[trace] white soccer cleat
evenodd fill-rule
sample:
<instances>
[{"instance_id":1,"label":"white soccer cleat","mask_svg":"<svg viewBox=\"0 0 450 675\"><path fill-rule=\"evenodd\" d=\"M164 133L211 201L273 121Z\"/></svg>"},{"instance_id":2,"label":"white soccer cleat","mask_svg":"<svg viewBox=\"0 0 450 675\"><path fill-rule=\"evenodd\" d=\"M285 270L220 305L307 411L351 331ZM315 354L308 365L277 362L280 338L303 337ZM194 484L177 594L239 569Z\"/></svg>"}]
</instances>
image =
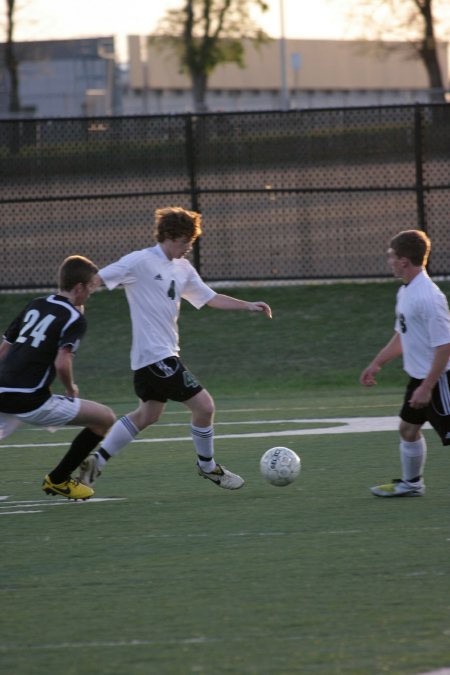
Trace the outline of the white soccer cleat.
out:
<instances>
[{"instance_id":1,"label":"white soccer cleat","mask_svg":"<svg viewBox=\"0 0 450 675\"><path fill-rule=\"evenodd\" d=\"M221 465L217 463L214 470L209 473L203 471L197 464L198 474L202 477L211 481L222 488L232 490L241 488L245 482L243 478L238 475L231 472Z\"/></svg>"},{"instance_id":2,"label":"white soccer cleat","mask_svg":"<svg viewBox=\"0 0 450 675\"><path fill-rule=\"evenodd\" d=\"M370 488L373 495L380 497L412 497L423 496L425 493L425 487L422 477L418 480L414 481L407 481L400 479L394 479L391 483L375 486Z\"/></svg>"},{"instance_id":3,"label":"white soccer cleat","mask_svg":"<svg viewBox=\"0 0 450 675\"><path fill-rule=\"evenodd\" d=\"M80 472L78 478L79 481L85 485L91 488L93 487L97 478L101 475L101 471L98 469L95 454L90 454L83 461L80 465Z\"/></svg>"}]
</instances>

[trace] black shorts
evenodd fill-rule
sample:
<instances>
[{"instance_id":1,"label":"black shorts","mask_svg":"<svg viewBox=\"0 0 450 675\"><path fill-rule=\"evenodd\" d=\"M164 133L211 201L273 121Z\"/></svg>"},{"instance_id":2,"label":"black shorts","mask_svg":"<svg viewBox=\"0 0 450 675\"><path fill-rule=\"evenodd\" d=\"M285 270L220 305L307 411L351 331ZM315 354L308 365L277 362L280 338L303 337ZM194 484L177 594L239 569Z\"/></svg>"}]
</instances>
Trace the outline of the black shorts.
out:
<instances>
[{"instance_id":1,"label":"black shorts","mask_svg":"<svg viewBox=\"0 0 450 675\"><path fill-rule=\"evenodd\" d=\"M450 370L442 375L434 388L433 388L431 401L425 408L417 409L412 409L408 403L415 389L424 381L420 379L411 378L408 383L405 395L403 406L400 412L400 418L406 422L416 425L422 425L428 421L440 437L443 445L450 445Z\"/></svg>"},{"instance_id":2,"label":"black shorts","mask_svg":"<svg viewBox=\"0 0 450 675\"><path fill-rule=\"evenodd\" d=\"M178 357L172 356L134 371L134 387L137 395L143 402L151 400L162 402L169 400L181 402L188 400L204 389L188 369L187 370Z\"/></svg>"}]
</instances>

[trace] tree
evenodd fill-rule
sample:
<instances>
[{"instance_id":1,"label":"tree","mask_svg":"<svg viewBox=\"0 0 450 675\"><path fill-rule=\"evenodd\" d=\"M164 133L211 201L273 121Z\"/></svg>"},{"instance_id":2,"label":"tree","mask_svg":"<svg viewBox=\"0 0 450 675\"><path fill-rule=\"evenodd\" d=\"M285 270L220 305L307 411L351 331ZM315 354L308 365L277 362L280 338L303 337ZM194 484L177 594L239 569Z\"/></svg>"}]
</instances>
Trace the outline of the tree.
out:
<instances>
[{"instance_id":1,"label":"tree","mask_svg":"<svg viewBox=\"0 0 450 675\"><path fill-rule=\"evenodd\" d=\"M432 0L412 0L422 20L422 36L417 46L417 51L422 59L427 72L433 99L441 100L445 100L444 85L441 69L438 56L437 43L435 36L434 19L432 9Z\"/></svg>"},{"instance_id":2,"label":"tree","mask_svg":"<svg viewBox=\"0 0 450 675\"><path fill-rule=\"evenodd\" d=\"M243 38L249 39L254 45L258 46L270 38L258 27L251 15L253 8L265 12L269 8L265 0L187 0L182 8L169 10L159 23L155 35L150 38L150 42L162 48L169 48L177 54L182 71L190 76L195 112L203 112L207 110L205 100L209 76L219 64L232 63L244 68L244 50L242 42Z\"/></svg>"},{"instance_id":3,"label":"tree","mask_svg":"<svg viewBox=\"0 0 450 675\"><path fill-rule=\"evenodd\" d=\"M6 18L7 20L6 37L5 54L5 65L8 72L10 81L9 104L9 113L19 113L21 108L19 93L19 84L18 63L15 52L14 41L14 22L15 0L6 0L7 10Z\"/></svg>"},{"instance_id":4,"label":"tree","mask_svg":"<svg viewBox=\"0 0 450 675\"><path fill-rule=\"evenodd\" d=\"M371 36L377 39L406 40L410 45L412 58L420 57L426 70L431 91L431 100L438 102L445 101L445 85L439 60L438 42L436 35L436 27L443 23L435 19L432 0L353 0L351 7L347 12L349 20L353 26L353 32L360 30L367 36L371 31ZM441 0L442 9L446 0Z\"/></svg>"}]
</instances>

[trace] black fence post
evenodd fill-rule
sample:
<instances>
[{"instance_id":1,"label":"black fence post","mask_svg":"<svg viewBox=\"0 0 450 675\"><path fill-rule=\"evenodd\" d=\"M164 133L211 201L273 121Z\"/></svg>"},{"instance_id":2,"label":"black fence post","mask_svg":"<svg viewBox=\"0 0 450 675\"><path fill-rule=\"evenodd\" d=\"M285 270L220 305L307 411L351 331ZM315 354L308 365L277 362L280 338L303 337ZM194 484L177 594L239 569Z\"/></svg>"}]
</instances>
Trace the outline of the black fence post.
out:
<instances>
[{"instance_id":1,"label":"black fence post","mask_svg":"<svg viewBox=\"0 0 450 675\"><path fill-rule=\"evenodd\" d=\"M190 189L191 207L193 211L200 212L197 185L197 176L195 156L195 127L197 119L194 115L187 115L185 128L186 138L186 160L188 171ZM194 266L198 273L201 274L200 247L200 242L198 238L193 247L193 260Z\"/></svg>"},{"instance_id":2,"label":"black fence post","mask_svg":"<svg viewBox=\"0 0 450 675\"><path fill-rule=\"evenodd\" d=\"M423 167L424 123L424 112L421 105L417 104L415 107L414 121L415 129L415 162L416 184L415 188L416 192L418 226L421 231L427 232L427 228L425 214L424 185L423 180Z\"/></svg>"}]
</instances>

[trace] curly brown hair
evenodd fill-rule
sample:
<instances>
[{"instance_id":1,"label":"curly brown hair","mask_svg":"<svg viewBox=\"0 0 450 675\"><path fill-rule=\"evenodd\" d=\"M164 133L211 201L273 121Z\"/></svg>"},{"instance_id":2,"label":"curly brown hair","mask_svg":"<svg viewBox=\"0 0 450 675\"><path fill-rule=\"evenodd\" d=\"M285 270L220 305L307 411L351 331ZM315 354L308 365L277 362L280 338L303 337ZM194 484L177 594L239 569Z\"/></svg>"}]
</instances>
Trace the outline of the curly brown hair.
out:
<instances>
[{"instance_id":1,"label":"curly brown hair","mask_svg":"<svg viewBox=\"0 0 450 675\"><path fill-rule=\"evenodd\" d=\"M154 235L156 240L160 243L167 239L174 240L183 237L192 242L196 240L202 234L201 223L202 215L194 211L189 211L181 207L167 207L157 209L155 213L155 222Z\"/></svg>"}]
</instances>

